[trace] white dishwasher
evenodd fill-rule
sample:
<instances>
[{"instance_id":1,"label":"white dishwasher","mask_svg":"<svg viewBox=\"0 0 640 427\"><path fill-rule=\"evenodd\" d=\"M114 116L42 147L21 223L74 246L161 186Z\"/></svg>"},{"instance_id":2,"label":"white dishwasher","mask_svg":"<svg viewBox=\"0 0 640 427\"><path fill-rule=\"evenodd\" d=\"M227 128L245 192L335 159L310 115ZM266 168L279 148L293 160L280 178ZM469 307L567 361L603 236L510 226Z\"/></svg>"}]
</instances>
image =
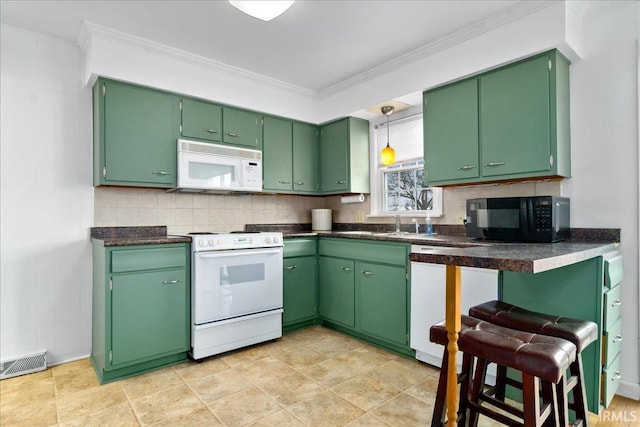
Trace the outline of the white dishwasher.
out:
<instances>
[{"instance_id":1,"label":"white dishwasher","mask_svg":"<svg viewBox=\"0 0 640 427\"><path fill-rule=\"evenodd\" d=\"M429 341L429 330L431 326L445 319L445 265L411 262L411 292L410 347L416 350L416 359L441 368L444 347ZM462 291L461 309L463 314L468 314L469 307L498 298L498 271L494 270L462 267L461 271ZM417 253L436 248L423 245L412 245L412 251ZM458 364L461 365L461 355L459 354Z\"/></svg>"}]
</instances>

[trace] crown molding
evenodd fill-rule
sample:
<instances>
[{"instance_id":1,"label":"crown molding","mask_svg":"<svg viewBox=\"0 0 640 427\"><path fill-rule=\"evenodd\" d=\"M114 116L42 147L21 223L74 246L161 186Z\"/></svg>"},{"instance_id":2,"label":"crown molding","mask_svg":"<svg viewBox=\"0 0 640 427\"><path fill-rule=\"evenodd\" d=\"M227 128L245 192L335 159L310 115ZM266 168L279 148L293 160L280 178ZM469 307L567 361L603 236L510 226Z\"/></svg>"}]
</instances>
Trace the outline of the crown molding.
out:
<instances>
[{"instance_id":1,"label":"crown molding","mask_svg":"<svg viewBox=\"0 0 640 427\"><path fill-rule=\"evenodd\" d=\"M257 82L275 87L299 95L313 98L317 97L317 92L246 70L179 49L175 48L140 37L106 27L90 22L84 21L77 40L78 45L84 53L94 38L99 38L148 51L152 53L175 59L182 62L208 67L218 72L227 74L235 77L240 76Z\"/></svg>"},{"instance_id":2,"label":"crown molding","mask_svg":"<svg viewBox=\"0 0 640 427\"><path fill-rule=\"evenodd\" d=\"M450 34L371 69L340 82L318 92L318 99L327 98L351 86L362 83L407 65L426 58L473 38L556 4L558 1L522 1L516 5L495 15Z\"/></svg>"},{"instance_id":3,"label":"crown molding","mask_svg":"<svg viewBox=\"0 0 640 427\"><path fill-rule=\"evenodd\" d=\"M237 67L146 39L86 21L82 24L76 43L85 54L94 38L99 38L148 51L152 53L169 57L182 62L208 67L216 71L237 77L238 76L301 96L319 100L327 98L350 87L373 79L407 65L421 60L478 36L559 3L551 0L541 1L523 1L510 8L479 22L473 24L377 66L339 82L319 91L312 90L275 79Z\"/></svg>"}]
</instances>

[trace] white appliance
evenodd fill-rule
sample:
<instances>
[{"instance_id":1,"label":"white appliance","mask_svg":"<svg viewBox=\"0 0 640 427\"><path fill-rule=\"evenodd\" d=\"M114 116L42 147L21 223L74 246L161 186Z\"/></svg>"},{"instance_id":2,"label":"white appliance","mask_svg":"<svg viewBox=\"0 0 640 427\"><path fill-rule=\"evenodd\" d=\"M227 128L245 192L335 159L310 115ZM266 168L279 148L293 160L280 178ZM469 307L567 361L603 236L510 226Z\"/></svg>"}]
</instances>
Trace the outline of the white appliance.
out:
<instances>
[{"instance_id":1,"label":"white appliance","mask_svg":"<svg viewBox=\"0 0 640 427\"><path fill-rule=\"evenodd\" d=\"M192 235L192 312L191 357L198 359L261 342L282 337L283 289L283 240L280 232L233 233L197 233Z\"/></svg>"},{"instance_id":2,"label":"white appliance","mask_svg":"<svg viewBox=\"0 0 640 427\"><path fill-rule=\"evenodd\" d=\"M177 160L178 170L178 187L172 191L206 193L247 192L262 192L262 151L249 149L178 139L178 156Z\"/></svg>"},{"instance_id":3,"label":"white appliance","mask_svg":"<svg viewBox=\"0 0 640 427\"><path fill-rule=\"evenodd\" d=\"M444 347L429 341L429 330L431 326L445 319L445 265L411 262L411 304L410 347L416 350L416 359L441 368ZM470 307L484 302L497 299L498 289L498 270L493 270L462 267L461 273L462 287L461 309L463 314L467 314ZM412 245L411 252L417 252L433 250L434 246ZM458 365L461 366L462 357L459 352ZM493 376L491 368L488 375Z\"/></svg>"}]
</instances>

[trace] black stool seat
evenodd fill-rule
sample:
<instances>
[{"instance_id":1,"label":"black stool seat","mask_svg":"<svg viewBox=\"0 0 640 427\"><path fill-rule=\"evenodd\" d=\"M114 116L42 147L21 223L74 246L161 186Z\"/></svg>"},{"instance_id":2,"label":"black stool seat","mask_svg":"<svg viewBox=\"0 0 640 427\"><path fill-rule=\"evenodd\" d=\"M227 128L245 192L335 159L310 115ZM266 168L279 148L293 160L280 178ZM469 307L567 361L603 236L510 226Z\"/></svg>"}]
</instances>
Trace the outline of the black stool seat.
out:
<instances>
[{"instance_id":1,"label":"black stool seat","mask_svg":"<svg viewBox=\"0 0 640 427\"><path fill-rule=\"evenodd\" d=\"M598 338L598 328L594 322L533 312L505 302L495 300L469 308L469 315L476 318L501 326L528 332L562 338L571 342L577 347L577 352L581 353L582 349L586 347Z\"/></svg>"}]
</instances>

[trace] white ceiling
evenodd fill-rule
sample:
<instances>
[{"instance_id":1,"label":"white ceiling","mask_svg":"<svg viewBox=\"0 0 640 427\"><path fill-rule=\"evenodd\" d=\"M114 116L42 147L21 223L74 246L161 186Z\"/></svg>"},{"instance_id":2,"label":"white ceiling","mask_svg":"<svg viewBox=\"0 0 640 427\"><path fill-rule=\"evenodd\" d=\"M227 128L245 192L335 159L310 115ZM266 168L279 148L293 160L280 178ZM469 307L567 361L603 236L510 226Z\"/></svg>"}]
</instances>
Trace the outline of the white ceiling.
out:
<instances>
[{"instance_id":1,"label":"white ceiling","mask_svg":"<svg viewBox=\"0 0 640 427\"><path fill-rule=\"evenodd\" d=\"M195 1L140 1L136 0L114 1L24 1L0 0L0 20L5 23L77 42L83 20L182 50L319 94L371 70L467 28L500 15L502 19L528 2L502 0L396 1L368 0L338 1L298 1L283 15L270 22L264 22L245 15L223 0Z\"/></svg>"}]
</instances>

